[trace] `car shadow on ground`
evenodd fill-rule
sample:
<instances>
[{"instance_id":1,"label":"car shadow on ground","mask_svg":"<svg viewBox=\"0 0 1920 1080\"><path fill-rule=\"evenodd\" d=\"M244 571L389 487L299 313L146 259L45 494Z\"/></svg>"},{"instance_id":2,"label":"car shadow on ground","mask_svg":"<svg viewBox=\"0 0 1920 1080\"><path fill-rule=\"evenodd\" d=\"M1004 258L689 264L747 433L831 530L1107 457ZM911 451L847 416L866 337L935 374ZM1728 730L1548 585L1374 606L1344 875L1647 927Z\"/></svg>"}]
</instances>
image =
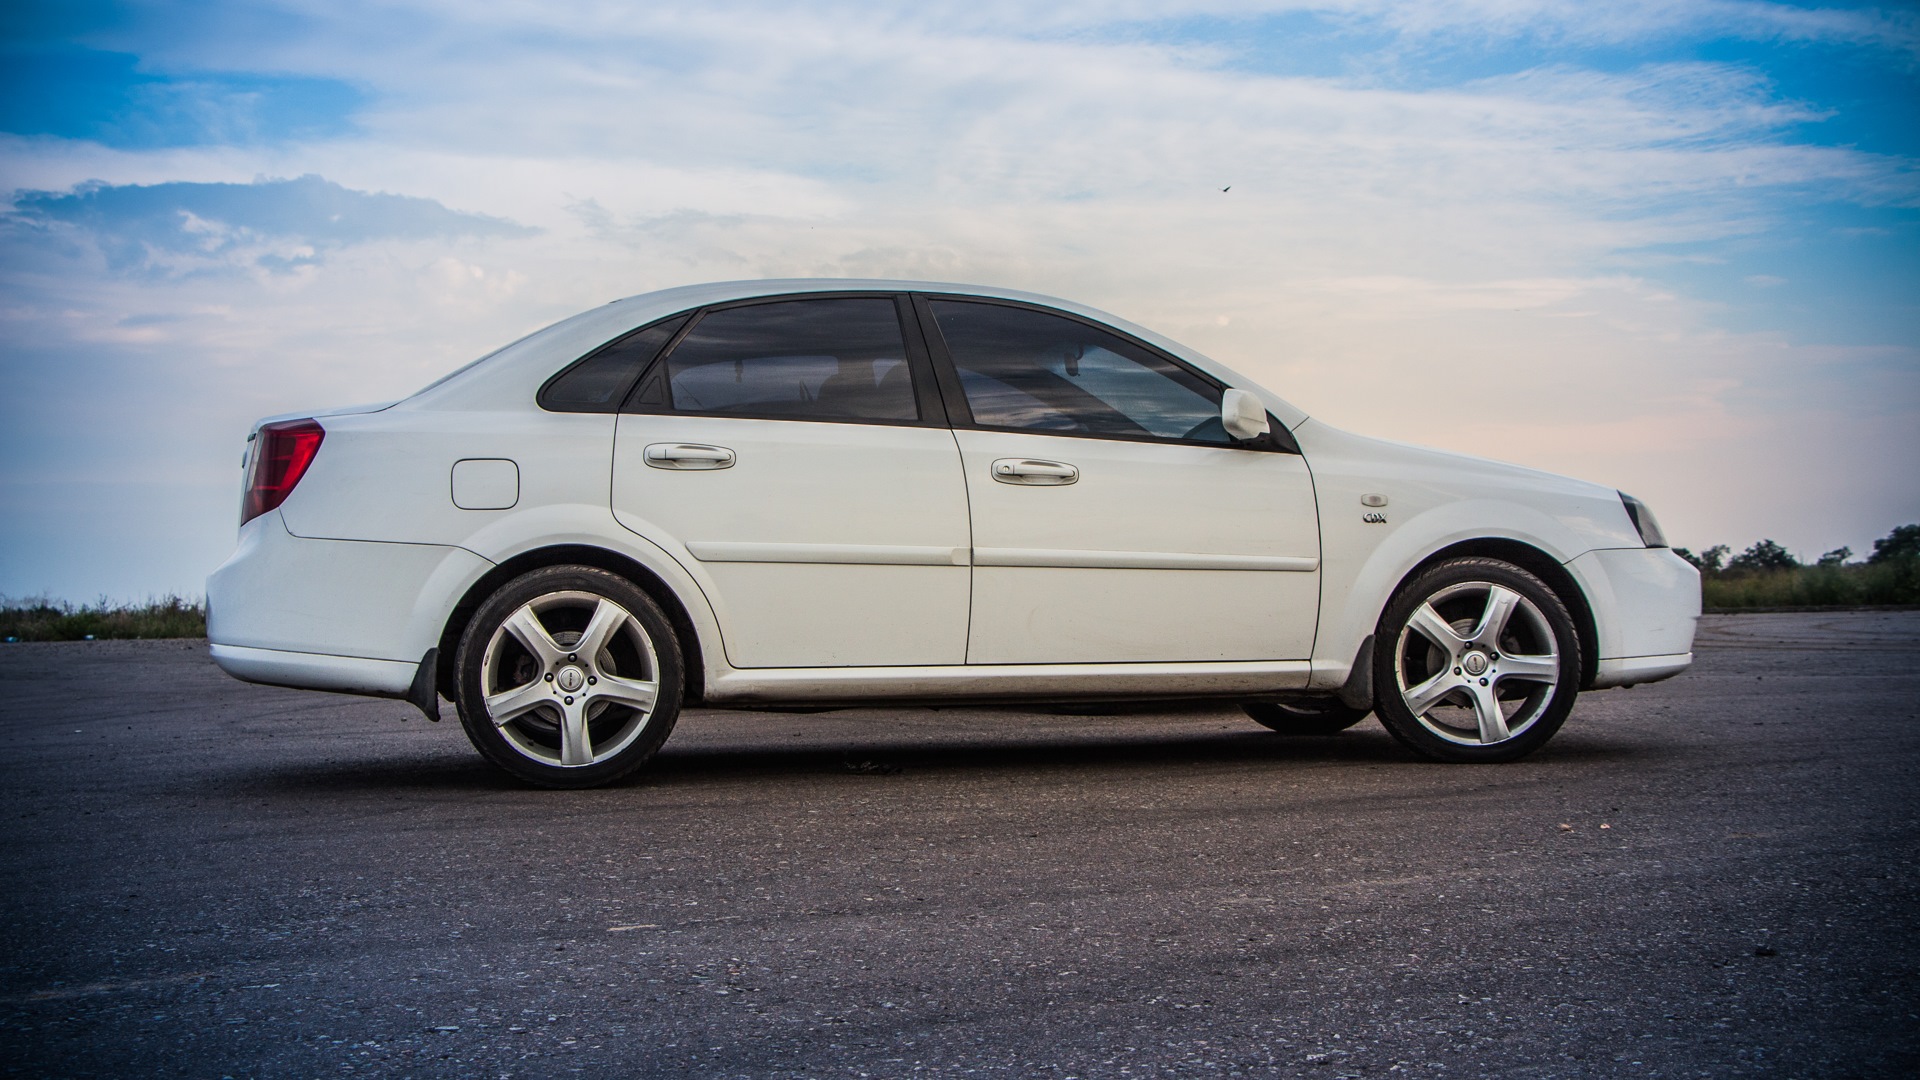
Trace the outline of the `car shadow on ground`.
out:
<instances>
[{"instance_id":1,"label":"car shadow on ground","mask_svg":"<svg viewBox=\"0 0 1920 1080\"><path fill-rule=\"evenodd\" d=\"M847 738L783 748L772 740L763 745L667 744L645 773L663 783L712 777L841 774L856 776L893 775L903 771L1010 775L1032 770L1083 770L1203 767L1257 763L1377 763L1411 759L1381 730L1322 737L1285 737L1262 732L1233 732L1178 735L1099 733L996 739L993 734L962 731L938 738Z\"/></svg>"},{"instance_id":2,"label":"car shadow on ground","mask_svg":"<svg viewBox=\"0 0 1920 1080\"><path fill-rule=\"evenodd\" d=\"M985 780L1084 771L1091 780L1103 774L1165 770L1171 776L1189 770L1266 765L1275 768L1365 765L1428 770L1451 769L1414 756L1371 721L1354 730L1333 736L1297 737L1256 731L1183 734L1095 733L997 739L991 732L960 730L934 737L813 738L801 745L779 745L793 735L773 731L761 742L734 737L717 746L711 737L671 740L640 774L612 786L613 791L676 788L746 779L863 784L918 775ZM217 777L217 786L250 794L308 797L318 794L537 792L484 762L463 746L437 753L281 765ZM1651 748L1616 738L1567 731L1521 765L1628 764L1649 756Z\"/></svg>"},{"instance_id":3,"label":"car shadow on ground","mask_svg":"<svg viewBox=\"0 0 1920 1080\"><path fill-rule=\"evenodd\" d=\"M854 777L908 773L977 773L984 777L1030 771L1179 769L1268 764L1273 766L1378 765L1447 769L1452 767L1420 759L1372 723L1334 736L1309 737L1233 732L1183 736L1095 735L999 742L962 736L937 742L880 738L801 747L675 746L671 740L635 783L674 783L719 778L817 775L836 772ZM1568 733L1523 761L1537 764L1604 761L1616 764L1643 756L1643 749L1630 743Z\"/></svg>"}]
</instances>

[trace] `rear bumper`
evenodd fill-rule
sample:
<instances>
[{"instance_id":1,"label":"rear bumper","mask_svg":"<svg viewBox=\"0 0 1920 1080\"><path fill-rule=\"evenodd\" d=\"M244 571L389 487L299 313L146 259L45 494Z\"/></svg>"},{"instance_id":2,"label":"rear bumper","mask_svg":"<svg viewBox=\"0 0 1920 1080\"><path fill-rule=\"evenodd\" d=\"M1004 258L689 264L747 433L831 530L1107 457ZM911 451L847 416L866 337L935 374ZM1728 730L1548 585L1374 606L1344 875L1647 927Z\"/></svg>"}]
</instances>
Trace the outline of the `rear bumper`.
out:
<instances>
[{"instance_id":1,"label":"rear bumper","mask_svg":"<svg viewBox=\"0 0 1920 1080\"><path fill-rule=\"evenodd\" d=\"M420 664L395 661L229 645L214 644L209 647L214 661L223 671L243 681L280 686L397 698L407 696Z\"/></svg>"},{"instance_id":2,"label":"rear bumper","mask_svg":"<svg viewBox=\"0 0 1920 1080\"><path fill-rule=\"evenodd\" d=\"M221 668L245 680L324 689L358 689L362 692L404 692L424 653L437 646L452 606L493 563L460 547L437 545L311 539L290 535L277 511L255 519L243 527L236 551L208 580L208 637ZM406 668L404 676L390 674L383 663Z\"/></svg>"}]
</instances>

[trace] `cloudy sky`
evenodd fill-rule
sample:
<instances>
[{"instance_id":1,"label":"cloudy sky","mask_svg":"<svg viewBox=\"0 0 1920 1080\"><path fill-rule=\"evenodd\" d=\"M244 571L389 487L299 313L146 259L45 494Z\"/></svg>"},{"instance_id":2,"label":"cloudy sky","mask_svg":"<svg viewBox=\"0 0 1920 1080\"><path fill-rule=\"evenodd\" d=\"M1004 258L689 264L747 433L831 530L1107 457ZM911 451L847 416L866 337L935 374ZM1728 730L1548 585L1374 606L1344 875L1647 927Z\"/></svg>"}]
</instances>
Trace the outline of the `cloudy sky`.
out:
<instances>
[{"instance_id":1,"label":"cloudy sky","mask_svg":"<svg viewBox=\"0 0 1920 1080\"><path fill-rule=\"evenodd\" d=\"M1626 489L1652 502L1676 543L1697 547L1772 537L1807 558L1920 518L1920 19L1913 9L1735 0L1413 0L1124 0L1112 3L642 3L475 0L126 3L6 4L0 141L0 594L77 599L199 591L234 539L244 431L260 415L397 397L528 330L616 297L689 282L782 275L902 276L1017 286L1092 303L1178 338L1262 380L1311 414L1349 429L1549 468Z\"/></svg>"}]
</instances>

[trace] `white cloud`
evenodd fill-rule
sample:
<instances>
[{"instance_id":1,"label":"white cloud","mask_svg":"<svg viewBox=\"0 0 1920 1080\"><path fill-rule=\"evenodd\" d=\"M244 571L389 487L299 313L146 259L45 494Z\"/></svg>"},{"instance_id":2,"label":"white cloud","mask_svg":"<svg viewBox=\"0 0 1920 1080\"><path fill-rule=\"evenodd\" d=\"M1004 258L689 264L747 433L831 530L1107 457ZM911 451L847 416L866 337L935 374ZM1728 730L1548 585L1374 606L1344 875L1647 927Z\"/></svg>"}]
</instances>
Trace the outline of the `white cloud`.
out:
<instances>
[{"instance_id":1,"label":"white cloud","mask_svg":"<svg viewBox=\"0 0 1920 1080\"><path fill-rule=\"evenodd\" d=\"M1225 63L1229 45L1160 44L1127 29L1202 11L1186 4L914 7L738 5L669 8L501 3L390 9L338 3L298 5L312 25L282 41L235 40L218 16L135 42L155 70L238 63L369 87L358 135L259 147L117 151L59 140L0 137L0 185L58 192L82 181L233 183L314 173L351 190L396 193L539 228L537 235L360 241L249 283L187 275L163 282L116 277L86 247L5 262L4 366L44 365L6 407L9 422L121 380L128 389L104 414L147 441L141 469L195 486L186 507L219 507L192 541L207 565L170 565L152 588L191 588L229 541L238 434L258 414L397 396L538 325L618 296L696 280L802 274L980 280L1097 303L1211 352L1342 426L1559 469L1626 487L1652 500L1681 543L1744 542L1765 533L1806 550L1855 546L1920 513L1914 445L1887 441L1920 418L1915 349L1850 350L1720 329L1718 310L1621 268L1733 256L1669 251L1768 233L1809 202L1912 207L1920 198L1912 162L1794 140L1822 107L1779 99L1764 79L1741 67L1688 62L1601 73L1561 63L1426 91L1373 79L1282 77ZM1488 3L1302 5L1429 42L1464 34L1621 41L1739 22L1749 34L1901 45L1904 16L1739 4ZM81 433L33 426L80 492L125 474ZM243 250L300 263L296 233ZM1297 5L1219 3L1203 9L1234 18ZM0 593L52 586L8 569ZM0 483L42 483L19 458ZM202 237L234 245L214 218Z\"/></svg>"}]
</instances>

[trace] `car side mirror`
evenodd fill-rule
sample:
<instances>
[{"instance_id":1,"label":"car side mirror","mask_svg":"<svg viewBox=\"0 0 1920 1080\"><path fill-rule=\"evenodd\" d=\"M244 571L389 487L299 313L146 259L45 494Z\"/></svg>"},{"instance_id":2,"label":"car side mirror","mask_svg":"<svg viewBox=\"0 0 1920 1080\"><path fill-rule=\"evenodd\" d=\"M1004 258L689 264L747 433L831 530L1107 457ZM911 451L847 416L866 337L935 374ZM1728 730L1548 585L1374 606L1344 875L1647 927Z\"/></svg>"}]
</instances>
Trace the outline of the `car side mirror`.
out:
<instances>
[{"instance_id":1,"label":"car side mirror","mask_svg":"<svg viewBox=\"0 0 1920 1080\"><path fill-rule=\"evenodd\" d=\"M1252 439L1269 432L1270 426L1265 408L1256 396L1243 390L1229 388L1224 391L1221 401L1221 419L1228 434L1238 440Z\"/></svg>"}]
</instances>

